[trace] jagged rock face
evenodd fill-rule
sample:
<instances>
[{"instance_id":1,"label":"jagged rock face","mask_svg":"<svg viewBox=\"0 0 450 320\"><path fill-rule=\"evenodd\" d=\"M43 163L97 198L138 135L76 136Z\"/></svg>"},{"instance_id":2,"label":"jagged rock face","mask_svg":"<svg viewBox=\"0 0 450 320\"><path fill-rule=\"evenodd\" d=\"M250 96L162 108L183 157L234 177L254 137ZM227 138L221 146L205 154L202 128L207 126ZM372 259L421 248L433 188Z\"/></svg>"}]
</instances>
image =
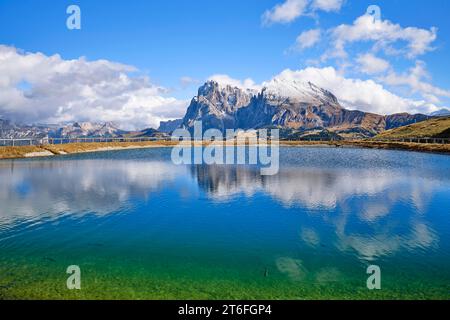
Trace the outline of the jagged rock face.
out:
<instances>
[{"instance_id":1,"label":"jagged rock face","mask_svg":"<svg viewBox=\"0 0 450 320\"><path fill-rule=\"evenodd\" d=\"M160 127L159 125L158 131L165 133L170 133L177 129L182 125L183 121L183 119L175 119L177 120L161 121L160 123Z\"/></svg>"},{"instance_id":2,"label":"jagged rock face","mask_svg":"<svg viewBox=\"0 0 450 320\"><path fill-rule=\"evenodd\" d=\"M198 96L193 99L183 120L183 126L187 128L192 128L195 121L202 121L204 129L215 128L223 131L229 128L235 128L238 126L236 114L239 109L249 105L254 95L254 92L244 90L234 87L228 86L222 86L213 81L209 81L198 90Z\"/></svg>"},{"instance_id":3,"label":"jagged rock face","mask_svg":"<svg viewBox=\"0 0 450 320\"><path fill-rule=\"evenodd\" d=\"M255 93L249 90L245 91L235 87L228 86L222 86L213 81L209 81L198 90L198 95L192 100L190 105L183 120L183 126L186 128L192 128L195 121L202 121L204 129L214 128L223 131L227 129L238 127L238 119L236 116L239 109L249 105Z\"/></svg>"},{"instance_id":4,"label":"jagged rock face","mask_svg":"<svg viewBox=\"0 0 450 320\"><path fill-rule=\"evenodd\" d=\"M260 94L253 98L250 105L244 108L239 109L237 115L239 128L243 129L258 128L268 126L277 126L286 128L301 129L311 129L329 126L330 122L340 114L343 109L339 104L335 96L329 92L316 86L310 82L304 83L294 81L289 84L277 79L275 79L265 85Z\"/></svg>"},{"instance_id":5,"label":"jagged rock face","mask_svg":"<svg viewBox=\"0 0 450 320\"><path fill-rule=\"evenodd\" d=\"M191 129L195 121L202 121L204 129L216 128L220 130L231 129L249 129L270 126L276 126L294 128L306 128L310 129L328 126L331 120L339 116L343 109L339 104L335 96L311 83L302 83L294 82L289 86L274 79L260 92L253 90L245 90L235 87L223 86L211 80L199 89L198 96L193 99L183 120L183 126Z\"/></svg>"},{"instance_id":6,"label":"jagged rock face","mask_svg":"<svg viewBox=\"0 0 450 320\"><path fill-rule=\"evenodd\" d=\"M337 104L326 104L322 103L312 104L303 101L290 98L275 98L264 93L254 98L249 106L240 109L237 113L237 118L238 128L243 129L259 128L263 127L272 126L297 129L311 129L328 127L333 120L342 112L342 108Z\"/></svg>"},{"instance_id":7,"label":"jagged rock face","mask_svg":"<svg viewBox=\"0 0 450 320\"><path fill-rule=\"evenodd\" d=\"M339 133L343 133L357 137L369 137L391 128L425 120L428 116L403 114L385 116L353 110L347 110L340 105L338 99L330 92L316 86L310 82L286 81L282 79L276 79L264 84L262 91L240 89L236 87L225 86L213 81L209 81L199 89L198 94L192 101L181 125L191 130L195 121L202 121L203 130L214 128L223 131L227 129L256 129L266 127L276 127L300 130L326 129Z\"/></svg>"}]
</instances>

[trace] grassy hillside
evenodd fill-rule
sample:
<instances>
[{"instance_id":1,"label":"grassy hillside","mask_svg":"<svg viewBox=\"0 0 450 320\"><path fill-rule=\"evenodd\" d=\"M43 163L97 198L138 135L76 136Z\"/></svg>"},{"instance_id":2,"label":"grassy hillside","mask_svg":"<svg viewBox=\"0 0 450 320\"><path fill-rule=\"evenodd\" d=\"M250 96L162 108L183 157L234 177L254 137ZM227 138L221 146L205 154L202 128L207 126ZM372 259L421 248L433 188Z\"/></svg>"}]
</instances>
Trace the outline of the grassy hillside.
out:
<instances>
[{"instance_id":1,"label":"grassy hillside","mask_svg":"<svg viewBox=\"0 0 450 320\"><path fill-rule=\"evenodd\" d=\"M386 131L376 136L376 138L391 139L403 138L424 137L429 137L450 138L450 117L442 117L440 118L435 118L418 123L394 129Z\"/></svg>"}]
</instances>

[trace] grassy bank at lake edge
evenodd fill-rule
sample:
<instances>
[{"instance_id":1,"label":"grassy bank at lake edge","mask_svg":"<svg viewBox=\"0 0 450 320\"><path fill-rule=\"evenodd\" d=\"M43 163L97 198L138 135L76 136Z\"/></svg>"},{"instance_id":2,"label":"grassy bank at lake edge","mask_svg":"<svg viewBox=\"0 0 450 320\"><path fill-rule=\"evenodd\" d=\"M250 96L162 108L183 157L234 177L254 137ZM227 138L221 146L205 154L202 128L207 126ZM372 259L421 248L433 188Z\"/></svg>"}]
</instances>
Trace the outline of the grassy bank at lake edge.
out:
<instances>
[{"instance_id":1,"label":"grassy bank at lake edge","mask_svg":"<svg viewBox=\"0 0 450 320\"><path fill-rule=\"evenodd\" d=\"M178 144L178 142L166 141L147 141L145 142L108 142L86 143L75 143L56 145L30 146L17 146L13 147L7 146L0 147L0 159L12 159L62 155L92 152L100 152L104 151L162 147L172 147ZM344 147L352 147L381 149L390 149L423 152L443 153L450 154L450 144L433 144L417 143L395 142L384 142L360 140L358 141L317 141L313 142L303 141L280 141L280 146L291 147L313 146Z\"/></svg>"}]
</instances>

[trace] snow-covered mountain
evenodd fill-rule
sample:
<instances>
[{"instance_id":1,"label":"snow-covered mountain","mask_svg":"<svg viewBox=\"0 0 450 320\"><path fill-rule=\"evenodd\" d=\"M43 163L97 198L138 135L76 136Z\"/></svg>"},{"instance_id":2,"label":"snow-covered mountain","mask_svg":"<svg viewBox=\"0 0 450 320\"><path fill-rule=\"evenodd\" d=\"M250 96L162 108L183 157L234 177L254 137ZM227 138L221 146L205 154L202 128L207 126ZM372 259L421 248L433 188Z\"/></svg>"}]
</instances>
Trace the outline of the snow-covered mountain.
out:
<instances>
[{"instance_id":1,"label":"snow-covered mountain","mask_svg":"<svg viewBox=\"0 0 450 320\"><path fill-rule=\"evenodd\" d=\"M19 125L7 120L0 119L0 138L13 139L39 138L45 138L51 130L51 128L47 126L39 126Z\"/></svg>"},{"instance_id":2,"label":"snow-covered mountain","mask_svg":"<svg viewBox=\"0 0 450 320\"><path fill-rule=\"evenodd\" d=\"M176 127L193 128L195 121L202 121L203 130L214 128L224 131L228 129L241 129L246 130L271 127L285 129L290 137L299 137L298 133L326 131L325 135L357 138L370 137L387 130L426 120L429 116L419 114L413 115L405 113L385 116L354 110L348 110L342 107L334 94L311 83L293 79L276 78L264 84L259 88L242 88L212 81L207 82L199 88L198 93L192 100L183 119L177 121L161 123L161 131L172 132ZM40 137L73 138L82 137L161 136L161 132L151 129L134 132L123 131L113 123L78 122L60 126L22 126L0 119L0 138L33 138Z\"/></svg>"},{"instance_id":3,"label":"snow-covered mountain","mask_svg":"<svg viewBox=\"0 0 450 320\"><path fill-rule=\"evenodd\" d=\"M110 138L119 137L143 137L166 138L167 134L151 128L144 129L139 131L126 131L121 129L113 123L109 122L105 123L83 122L76 122L71 124L57 125L24 125L16 124L10 121L0 119L0 139L25 139L60 138L70 139L87 137L92 138L101 138L106 137Z\"/></svg>"},{"instance_id":4,"label":"snow-covered mountain","mask_svg":"<svg viewBox=\"0 0 450 320\"><path fill-rule=\"evenodd\" d=\"M64 126L50 133L54 137L74 138L81 137L119 137L128 132L118 128L115 124L110 122L104 123L80 122L75 122L75 123Z\"/></svg>"},{"instance_id":5,"label":"snow-covered mountain","mask_svg":"<svg viewBox=\"0 0 450 320\"><path fill-rule=\"evenodd\" d=\"M387 116L346 109L341 106L337 98L330 92L317 86L310 82L304 82L290 79L276 78L268 82L264 83L262 89L258 90L235 87L213 81L209 81L199 88L197 96L193 98L182 123L183 127L191 129L195 121L202 121L204 130L215 128L223 131L227 129L255 129L275 126L281 128L301 131L326 129L344 136L367 137L373 136L385 130L425 120L430 117L423 115L398 114Z\"/></svg>"},{"instance_id":6,"label":"snow-covered mountain","mask_svg":"<svg viewBox=\"0 0 450 320\"><path fill-rule=\"evenodd\" d=\"M267 99L278 101L285 99L289 99L292 102L311 105L319 105L324 104L337 105L339 104L337 98L332 93L317 86L310 82L305 82L297 80L290 80L283 78L275 78L270 81L263 84L263 93Z\"/></svg>"}]
</instances>

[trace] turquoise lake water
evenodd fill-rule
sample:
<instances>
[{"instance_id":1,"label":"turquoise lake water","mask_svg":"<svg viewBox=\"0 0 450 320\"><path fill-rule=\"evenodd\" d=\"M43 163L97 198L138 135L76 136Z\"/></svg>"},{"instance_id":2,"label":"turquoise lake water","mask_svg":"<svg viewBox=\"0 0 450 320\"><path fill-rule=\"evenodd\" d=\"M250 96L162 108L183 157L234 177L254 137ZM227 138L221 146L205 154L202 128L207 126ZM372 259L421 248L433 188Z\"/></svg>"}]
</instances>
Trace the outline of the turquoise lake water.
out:
<instances>
[{"instance_id":1,"label":"turquoise lake water","mask_svg":"<svg viewBox=\"0 0 450 320\"><path fill-rule=\"evenodd\" d=\"M329 148L281 148L280 153L280 173L274 176L261 176L257 166L177 166L171 163L169 147L73 155L53 158L0 161L0 299L304 299L378 299L382 298L409 299L450 299L450 156L397 151ZM68 290L66 268L77 264L81 270L82 290ZM366 268L375 264L381 268L381 290L368 290Z\"/></svg>"}]
</instances>

